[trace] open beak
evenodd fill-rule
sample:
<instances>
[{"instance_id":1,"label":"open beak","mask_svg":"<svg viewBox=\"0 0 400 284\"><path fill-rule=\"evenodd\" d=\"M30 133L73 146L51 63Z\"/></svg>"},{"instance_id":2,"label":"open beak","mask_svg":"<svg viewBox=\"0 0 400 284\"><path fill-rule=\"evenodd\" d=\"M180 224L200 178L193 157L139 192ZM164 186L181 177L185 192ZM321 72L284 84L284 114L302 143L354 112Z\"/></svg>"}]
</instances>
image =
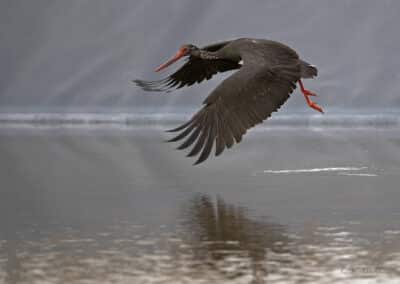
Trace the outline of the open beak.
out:
<instances>
[{"instance_id":1,"label":"open beak","mask_svg":"<svg viewBox=\"0 0 400 284\"><path fill-rule=\"evenodd\" d=\"M164 69L172 64L181 58L186 55L186 51L184 49L180 49L171 59L166 62L155 69L155 72L158 72Z\"/></svg>"}]
</instances>

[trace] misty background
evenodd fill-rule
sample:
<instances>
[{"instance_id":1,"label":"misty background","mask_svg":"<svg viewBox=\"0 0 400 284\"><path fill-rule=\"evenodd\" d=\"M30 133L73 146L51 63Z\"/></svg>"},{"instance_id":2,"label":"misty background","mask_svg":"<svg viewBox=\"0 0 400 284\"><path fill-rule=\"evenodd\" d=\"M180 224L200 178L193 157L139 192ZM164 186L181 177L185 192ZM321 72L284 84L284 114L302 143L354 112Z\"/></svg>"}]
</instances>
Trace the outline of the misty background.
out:
<instances>
[{"instance_id":1,"label":"misty background","mask_svg":"<svg viewBox=\"0 0 400 284\"><path fill-rule=\"evenodd\" d=\"M145 93L130 81L137 78L149 80L165 77L178 67L171 68L161 74L153 73L154 68L172 55L183 43L192 43L201 46L220 41L242 37L266 38L284 42L296 50L302 58L317 66L319 70L318 78L304 82L307 87L320 95L316 100L326 111L340 109L392 109L400 106L400 98L398 94L400 57L399 16L400 2L396 0L352 0L330 1L326 0L234 1L194 1L172 0L168 1L92 0L38 0L32 1L6 0L0 2L0 110L5 111L15 110L28 112L46 110L74 111L80 109L103 108L110 111L124 108L145 110L154 107L184 107L197 108L211 91L227 74L217 75L210 81L168 94ZM283 108L284 112L296 109L309 110L301 94L297 90Z\"/></svg>"},{"instance_id":2,"label":"misty background","mask_svg":"<svg viewBox=\"0 0 400 284\"><path fill-rule=\"evenodd\" d=\"M400 137L399 54L400 0L211 0L0 0L0 283L151 283L299 283L399 283L400 275ZM304 81L306 87L319 95L315 100L325 111L325 116L309 108L299 89L268 122L249 131L243 142L195 167L184 151L176 151L177 144L163 142L173 136L163 131L183 123L208 95L229 73L219 74L209 81L170 93L147 93L132 83L133 79L156 80L166 77L178 68L179 64L157 74L153 69L174 54L182 44L192 43L201 46L238 37L264 38L280 41L294 48L304 60L319 67L319 77Z\"/></svg>"}]
</instances>

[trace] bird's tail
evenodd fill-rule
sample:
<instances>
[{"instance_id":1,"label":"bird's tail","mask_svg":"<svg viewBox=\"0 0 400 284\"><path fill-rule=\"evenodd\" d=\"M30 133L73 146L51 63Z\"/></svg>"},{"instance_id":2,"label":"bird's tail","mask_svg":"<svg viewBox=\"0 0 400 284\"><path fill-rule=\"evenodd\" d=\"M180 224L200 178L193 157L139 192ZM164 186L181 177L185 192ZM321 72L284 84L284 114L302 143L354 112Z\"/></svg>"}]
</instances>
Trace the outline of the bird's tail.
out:
<instances>
[{"instance_id":1,"label":"bird's tail","mask_svg":"<svg viewBox=\"0 0 400 284\"><path fill-rule=\"evenodd\" d=\"M302 60L300 60L301 72L301 78L312 78L318 75L318 71L316 67Z\"/></svg>"}]
</instances>

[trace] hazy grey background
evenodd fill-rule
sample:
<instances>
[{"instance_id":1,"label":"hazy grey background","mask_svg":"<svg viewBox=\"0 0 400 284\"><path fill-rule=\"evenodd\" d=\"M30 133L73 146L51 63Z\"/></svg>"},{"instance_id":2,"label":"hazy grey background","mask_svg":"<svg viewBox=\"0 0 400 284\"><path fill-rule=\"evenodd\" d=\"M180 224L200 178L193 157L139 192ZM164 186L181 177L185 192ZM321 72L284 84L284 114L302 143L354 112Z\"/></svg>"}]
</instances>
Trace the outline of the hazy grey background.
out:
<instances>
[{"instance_id":1,"label":"hazy grey background","mask_svg":"<svg viewBox=\"0 0 400 284\"><path fill-rule=\"evenodd\" d=\"M310 0L226 1L176 0L166 1L102 0L0 0L0 283L143 283L155 282L186 283L254 283L400 283L400 193L398 189L400 173L400 101L399 96L400 0ZM168 94L145 93L129 82L134 78L155 79L170 73L156 74L152 70L175 52L182 43L205 44L238 37L259 37L283 41L297 50L303 58L319 67L320 75L316 80L307 80L306 86L320 95L316 100L328 114L322 116L307 107L301 94L297 92L273 119L249 132L242 143L197 167L190 166L194 161L174 149L178 145L163 143L170 136L162 130L174 127L184 119L226 75L218 76L209 82ZM185 111L169 116L166 112Z\"/></svg>"},{"instance_id":2,"label":"hazy grey background","mask_svg":"<svg viewBox=\"0 0 400 284\"><path fill-rule=\"evenodd\" d=\"M321 94L317 101L327 110L338 108L392 108L400 106L398 91L400 76L398 69L400 62L399 52L400 2L396 0L352 0L330 1L326 0L234 1L193 1L173 0L169 1L91 0L37 0L33 1L3 0L0 4L0 103L2 109L9 108L31 111L42 108L60 107L67 111L79 108L104 107L116 109L121 107L168 106L198 106L211 89L221 81L224 74L207 83L163 96L148 95L130 83L133 78L155 79L161 77L151 70L175 52L182 43L194 43L201 46L216 41L240 37L252 37L267 38L282 41L296 49L302 57L319 67L320 75L317 80L307 82L307 87ZM297 107L305 108L304 99L299 95L287 102L285 112Z\"/></svg>"}]
</instances>

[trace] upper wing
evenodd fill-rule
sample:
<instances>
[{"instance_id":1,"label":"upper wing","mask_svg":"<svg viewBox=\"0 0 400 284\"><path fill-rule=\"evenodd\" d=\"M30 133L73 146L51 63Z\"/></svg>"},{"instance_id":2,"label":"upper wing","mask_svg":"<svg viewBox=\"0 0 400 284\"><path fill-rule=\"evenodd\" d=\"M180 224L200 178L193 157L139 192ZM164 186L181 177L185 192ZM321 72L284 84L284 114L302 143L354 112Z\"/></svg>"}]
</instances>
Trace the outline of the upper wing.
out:
<instances>
[{"instance_id":1,"label":"upper wing","mask_svg":"<svg viewBox=\"0 0 400 284\"><path fill-rule=\"evenodd\" d=\"M135 83L146 91L167 91L173 88L179 89L185 86L189 86L195 83L199 83L206 79L209 79L218 72L223 72L240 68L238 63L228 60L216 59L218 60L205 60L195 57L190 56L188 61L179 69L176 72L164 79L155 81L134 80ZM202 48L208 51L216 51L232 41L226 41L206 46Z\"/></svg>"},{"instance_id":2,"label":"upper wing","mask_svg":"<svg viewBox=\"0 0 400 284\"><path fill-rule=\"evenodd\" d=\"M288 99L290 94L296 87L296 83L300 78L300 69L299 62L286 65L277 65L273 67L245 65L237 72L221 83L210 95L204 102L205 106L193 116L191 120L176 129L171 130L172 132L179 131L181 132L170 141L177 141L187 137L183 144L178 147L178 149L184 149L196 142L188 156L194 156L202 152L195 164L200 163L207 159L215 142L216 152L216 156L222 153L225 148L229 148L235 143L239 143L247 130L269 117L273 111L277 111L282 104Z\"/></svg>"}]
</instances>

